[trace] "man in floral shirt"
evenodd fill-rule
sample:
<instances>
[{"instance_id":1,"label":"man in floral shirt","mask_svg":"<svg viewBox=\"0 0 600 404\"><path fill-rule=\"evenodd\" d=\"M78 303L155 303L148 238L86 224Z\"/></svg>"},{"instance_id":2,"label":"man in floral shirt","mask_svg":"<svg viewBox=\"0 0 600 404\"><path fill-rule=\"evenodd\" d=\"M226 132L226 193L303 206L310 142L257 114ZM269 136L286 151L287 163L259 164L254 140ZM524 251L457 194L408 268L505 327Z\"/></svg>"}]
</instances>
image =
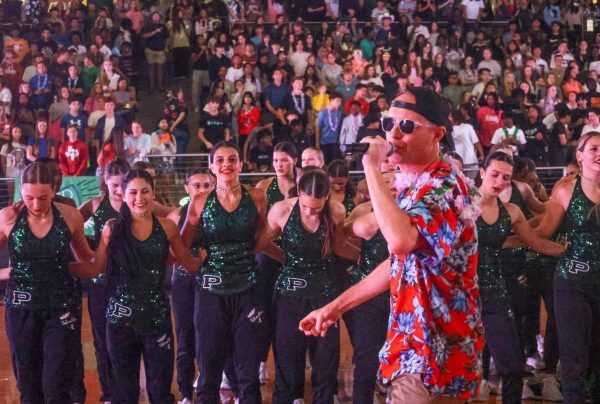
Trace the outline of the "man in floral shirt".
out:
<instances>
[{"instance_id":1,"label":"man in floral shirt","mask_svg":"<svg viewBox=\"0 0 600 404\"><path fill-rule=\"evenodd\" d=\"M391 259L381 264L373 273L326 306L309 314L299 325L306 334L322 335L339 320L340 314L390 288L391 309L386 342L380 352L381 372L384 380L391 382L391 402L417 404L430 402L461 403L476 394L481 377L481 353L483 346L483 330L478 303L479 295L476 279L477 251L476 221L479 211L471 198L469 180L439 157L439 144L451 127L448 117L450 110L449 103L430 89L412 88L393 100L389 115L381 120L388 142L377 138L365 139L370 145L363 162L375 217L389 247ZM400 168L396 182L397 198L391 197L379 169L392 145L394 150L388 161Z\"/></svg>"}]
</instances>

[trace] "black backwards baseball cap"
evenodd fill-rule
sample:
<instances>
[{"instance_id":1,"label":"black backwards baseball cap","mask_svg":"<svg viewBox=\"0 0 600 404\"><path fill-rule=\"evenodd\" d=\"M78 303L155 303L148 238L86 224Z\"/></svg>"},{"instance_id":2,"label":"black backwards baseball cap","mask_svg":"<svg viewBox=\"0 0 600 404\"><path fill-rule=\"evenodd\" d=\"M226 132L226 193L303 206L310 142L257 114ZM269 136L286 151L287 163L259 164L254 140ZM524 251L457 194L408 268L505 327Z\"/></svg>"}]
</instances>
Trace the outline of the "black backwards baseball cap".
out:
<instances>
[{"instance_id":1,"label":"black backwards baseball cap","mask_svg":"<svg viewBox=\"0 0 600 404\"><path fill-rule=\"evenodd\" d=\"M452 110L450 101L432 89L425 87L410 87L407 91L415 97L416 101L414 104L394 99L391 104L392 107L406 109L417 113L421 115L436 126L442 126L447 130L441 143L446 143L446 147L453 149L453 140L451 135L452 131L452 124L449 118Z\"/></svg>"}]
</instances>

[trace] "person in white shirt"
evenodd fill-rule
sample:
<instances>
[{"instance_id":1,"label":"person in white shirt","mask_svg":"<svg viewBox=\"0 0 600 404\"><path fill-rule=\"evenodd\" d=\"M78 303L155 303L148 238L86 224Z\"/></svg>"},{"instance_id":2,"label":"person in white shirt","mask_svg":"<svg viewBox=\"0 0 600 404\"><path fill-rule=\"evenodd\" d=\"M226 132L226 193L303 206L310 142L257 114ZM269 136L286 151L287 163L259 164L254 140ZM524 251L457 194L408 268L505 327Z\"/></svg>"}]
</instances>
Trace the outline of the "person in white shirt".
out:
<instances>
[{"instance_id":1,"label":"person in white shirt","mask_svg":"<svg viewBox=\"0 0 600 404\"><path fill-rule=\"evenodd\" d=\"M600 132L600 108L592 108L588 113L588 123L583 126L581 134L582 136L590 132Z\"/></svg>"},{"instance_id":2,"label":"person in white shirt","mask_svg":"<svg viewBox=\"0 0 600 404\"><path fill-rule=\"evenodd\" d=\"M362 126L363 120L363 116L361 112L361 104L357 101L352 101L350 105L350 113L343 119L339 137L339 145L353 144L357 142L357 136L359 128Z\"/></svg>"},{"instance_id":3,"label":"person in white shirt","mask_svg":"<svg viewBox=\"0 0 600 404\"><path fill-rule=\"evenodd\" d=\"M376 23L378 28L382 27L381 26L379 17L382 15L386 14L390 14L388 9L385 6L385 2L382 0L377 0L376 5L376 7L372 10L371 15L372 20Z\"/></svg>"},{"instance_id":4,"label":"person in white shirt","mask_svg":"<svg viewBox=\"0 0 600 404\"><path fill-rule=\"evenodd\" d=\"M139 122L135 121L131 125L131 134L124 139L124 146L127 160L130 165L138 161L148 161L147 155L150 154L152 144L150 135L143 132L142 126Z\"/></svg>"},{"instance_id":5,"label":"person in white shirt","mask_svg":"<svg viewBox=\"0 0 600 404\"><path fill-rule=\"evenodd\" d=\"M472 21L479 20L482 14L485 7L483 0L461 0L461 7L463 11L464 18L468 21Z\"/></svg>"},{"instance_id":6,"label":"person in white shirt","mask_svg":"<svg viewBox=\"0 0 600 404\"><path fill-rule=\"evenodd\" d=\"M423 26L421 17L417 15L418 16L414 16L413 24L408 26L407 31L407 41L409 41L409 50L413 50L416 40L419 35L424 35L425 39L429 39L430 35L429 31L428 31L427 27Z\"/></svg>"},{"instance_id":7,"label":"person in white shirt","mask_svg":"<svg viewBox=\"0 0 600 404\"><path fill-rule=\"evenodd\" d=\"M464 122L464 117L460 111L453 111L451 115L451 121L453 125L452 138L453 136L455 151L461 156L463 163L463 170L468 177L475 179L478 173L479 163L483 161L484 155L483 149L480 143L476 133L472 125L468 123Z\"/></svg>"},{"instance_id":8,"label":"person in white shirt","mask_svg":"<svg viewBox=\"0 0 600 404\"><path fill-rule=\"evenodd\" d=\"M542 50L541 46L536 46L533 48L532 55L535 62L535 68L539 75L540 74L543 78L546 74L550 69L548 64L546 60L541 57L542 51Z\"/></svg>"},{"instance_id":9,"label":"person in white shirt","mask_svg":"<svg viewBox=\"0 0 600 404\"><path fill-rule=\"evenodd\" d=\"M506 112L503 115L503 126L495 131L490 142L494 145L499 144L505 144L511 147L513 151L513 155L518 155L518 151L523 148L527 141L522 130L514 126L512 113Z\"/></svg>"}]
</instances>

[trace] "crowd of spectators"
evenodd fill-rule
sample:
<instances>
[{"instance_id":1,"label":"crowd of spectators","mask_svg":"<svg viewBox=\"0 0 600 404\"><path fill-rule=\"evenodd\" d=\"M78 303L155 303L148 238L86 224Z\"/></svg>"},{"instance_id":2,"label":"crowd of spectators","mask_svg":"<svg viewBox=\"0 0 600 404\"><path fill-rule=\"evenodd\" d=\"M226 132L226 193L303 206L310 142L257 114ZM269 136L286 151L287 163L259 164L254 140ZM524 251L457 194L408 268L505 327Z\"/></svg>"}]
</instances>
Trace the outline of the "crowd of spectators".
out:
<instances>
[{"instance_id":1,"label":"crowd of spectators","mask_svg":"<svg viewBox=\"0 0 600 404\"><path fill-rule=\"evenodd\" d=\"M302 149L313 146L323 150L327 162L344 156L339 146L355 143L378 128L379 118L386 113L391 97L410 86L428 86L445 95L453 105L455 130L445 145L455 148L467 166L474 168L495 143L506 143L538 165L562 166L571 159L572 145L583 132L599 128L600 94L597 90L600 67L600 36L583 36L582 17L597 10L595 4L588 5L574 0L561 4L555 1L411 0L392 1L326 0L296 1L254 0L146 2L117 0L53 1L26 0L23 5L22 26L13 23L4 32L0 70L0 134L3 175L16 175L27 162L44 156L58 159L65 175L87 174L99 170L118 155L133 161L146 160L151 153L165 155L187 152L190 133L189 121L192 111L199 114L198 137L202 148L208 150L221 139L238 139L247 171L271 169L256 156L270 155L274 144L287 139ZM134 118L144 91L165 93L163 113L150 136ZM173 159L164 157L163 170L172 170ZM71 125L77 130L78 143L67 135ZM270 128L270 136L256 137L263 128ZM82 171L81 159L89 159L89 167ZM346 162L358 168L350 156Z\"/></svg>"}]
</instances>

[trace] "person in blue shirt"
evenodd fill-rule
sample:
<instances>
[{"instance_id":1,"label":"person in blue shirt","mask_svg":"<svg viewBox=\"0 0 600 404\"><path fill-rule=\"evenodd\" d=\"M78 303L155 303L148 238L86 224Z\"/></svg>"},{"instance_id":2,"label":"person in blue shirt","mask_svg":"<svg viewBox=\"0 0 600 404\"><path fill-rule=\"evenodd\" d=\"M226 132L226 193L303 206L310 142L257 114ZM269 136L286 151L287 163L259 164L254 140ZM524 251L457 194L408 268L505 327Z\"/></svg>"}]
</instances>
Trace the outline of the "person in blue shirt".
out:
<instances>
[{"instance_id":1,"label":"person in blue shirt","mask_svg":"<svg viewBox=\"0 0 600 404\"><path fill-rule=\"evenodd\" d=\"M53 86L53 81L47 73L47 68L45 62L41 61L36 64L37 74L30 80L29 84L31 88L31 104L34 109L47 109L52 101L51 95Z\"/></svg>"},{"instance_id":2,"label":"person in blue shirt","mask_svg":"<svg viewBox=\"0 0 600 404\"><path fill-rule=\"evenodd\" d=\"M340 108L342 100L342 95L337 92L332 92L330 96L330 103L319 113L315 133L315 144L323 151L326 165L333 160L341 158L341 154L339 146L339 134L342 122L342 112Z\"/></svg>"}]
</instances>

